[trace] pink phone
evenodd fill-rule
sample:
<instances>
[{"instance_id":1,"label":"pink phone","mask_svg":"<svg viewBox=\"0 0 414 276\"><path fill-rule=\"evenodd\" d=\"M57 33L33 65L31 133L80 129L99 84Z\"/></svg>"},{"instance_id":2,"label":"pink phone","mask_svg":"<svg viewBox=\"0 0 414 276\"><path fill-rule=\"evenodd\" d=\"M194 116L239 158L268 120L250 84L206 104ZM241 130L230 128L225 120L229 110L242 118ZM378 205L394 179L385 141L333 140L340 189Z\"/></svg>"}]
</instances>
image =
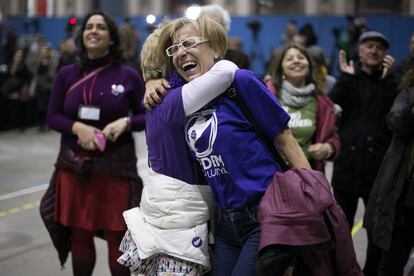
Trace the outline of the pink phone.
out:
<instances>
[{"instance_id":1,"label":"pink phone","mask_svg":"<svg viewBox=\"0 0 414 276\"><path fill-rule=\"evenodd\" d=\"M106 140L103 134L99 132L98 132L95 134L98 141L97 147L98 147L101 152L103 152L105 150L106 144Z\"/></svg>"}]
</instances>

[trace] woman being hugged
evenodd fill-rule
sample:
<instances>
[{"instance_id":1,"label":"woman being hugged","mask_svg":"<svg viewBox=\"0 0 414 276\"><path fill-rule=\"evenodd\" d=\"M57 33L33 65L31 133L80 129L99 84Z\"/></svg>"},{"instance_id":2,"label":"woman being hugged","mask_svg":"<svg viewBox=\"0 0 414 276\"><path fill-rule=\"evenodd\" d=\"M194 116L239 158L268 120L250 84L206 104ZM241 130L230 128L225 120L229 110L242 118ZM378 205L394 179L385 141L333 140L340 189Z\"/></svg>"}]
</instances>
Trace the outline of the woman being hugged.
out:
<instances>
[{"instance_id":1,"label":"woman being hugged","mask_svg":"<svg viewBox=\"0 0 414 276\"><path fill-rule=\"evenodd\" d=\"M40 208L42 217L58 252L61 265L65 264L69 251L72 251L72 263L74 275L91 275L95 264L95 255L94 236L98 233L104 237L108 243L109 264L112 275L129 275L129 270L116 262L121 253L118 248L126 229L122 214L126 209L139 204L142 182L137 173L135 147L131 131L143 130L145 126L144 111L140 104L144 89L143 81L134 69L121 64L120 42L117 27L114 21L103 12L92 12L86 16L76 38L81 62L63 67L58 73L56 77L49 105L47 120L50 127L61 133L60 151L49 188L42 200Z\"/></svg>"},{"instance_id":2,"label":"woman being hugged","mask_svg":"<svg viewBox=\"0 0 414 276\"><path fill-rule=\"evenodd\" d=\"M290 115L289 127L305 154L313 168L320 171L324 171L324 161L335 159L339 152L340 148L340 143L336 128L336 123L333 102L323 93L321 88L316 85L313 74L313 69L311 60L305 48L294 44L287 46L282 50L271 79L267 81L267 86L278 98L282 106Z\"/></svg>"}]
</instances>

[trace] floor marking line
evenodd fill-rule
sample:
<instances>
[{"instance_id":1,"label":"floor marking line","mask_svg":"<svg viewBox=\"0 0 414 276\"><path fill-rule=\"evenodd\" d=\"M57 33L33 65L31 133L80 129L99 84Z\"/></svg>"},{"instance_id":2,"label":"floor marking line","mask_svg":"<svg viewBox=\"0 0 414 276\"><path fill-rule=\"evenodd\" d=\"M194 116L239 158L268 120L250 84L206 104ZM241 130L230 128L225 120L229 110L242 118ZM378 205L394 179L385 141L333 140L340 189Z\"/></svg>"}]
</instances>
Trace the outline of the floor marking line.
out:
<instances>
[{"instance_id":1,"label":"floor marking line","mask_svg":"<svg viewBox=\"0 0 414 276\"><path fill-rule=\"evenodd\" d=\"M46 190L49 184L47 183L39 185L30 188L24 189L14 192L8 194L0 195L0 201L17 197L28 194L44 190Z\"/></svg>"},{"instance_id":2,"label":"floor marking line","mask_svg":"<svg viewBox=\"0 0 414 276\"><path fill-rule=\"evenodd\" d=\"M6 211L0 211L0 218L19 213L23 211L29 210L37 208L40 204L40 203L39 199L38 201L27 203L21 206L12 208Z\"/></svg>"},{"instance_id":3,"label":"floor marking line","mask_svg":"<svg viewBox=\"0 0 414 276\"><path fill-rule=\"evenodd\" d=\"M351 236L353 236L360 231L363 225L363 220L361 219L358 223L353 226L351 234L353 235Z\"/></svg>"}]
</instances>

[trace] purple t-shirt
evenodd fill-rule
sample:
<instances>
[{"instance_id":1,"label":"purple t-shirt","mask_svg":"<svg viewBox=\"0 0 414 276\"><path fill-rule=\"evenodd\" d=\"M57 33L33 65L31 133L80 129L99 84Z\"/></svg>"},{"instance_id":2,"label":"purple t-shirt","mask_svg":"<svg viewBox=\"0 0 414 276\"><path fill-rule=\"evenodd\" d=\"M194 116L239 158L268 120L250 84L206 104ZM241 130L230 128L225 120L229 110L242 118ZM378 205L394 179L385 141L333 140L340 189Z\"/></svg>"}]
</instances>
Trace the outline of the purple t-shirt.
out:
<instances>
[{"instance_id":1,"label":"purple t-shirt","mask_svg":"<svg viewBox=\"0 0 414 276\"><path fill-rule=\"evenodd\" d=\"M274 173L280 169L265 144L257 135L250 121L247 120L235 101L224 94L213 101L202 110L189 116L185 127L187 144L191 148L193 155L199 162L203 170L204 175L212 190L216 201L220 207L225 210L234 208L239 209L249 204L257 203L263 195L271 181ZM266 85L252 72L244 70L237 70L233 84L241 98L267 137L273 141L280 131L287 127L289 116L267 89Z\"/></svg>"},{"instance_id":2,"label":"purple t-shirt","mask_svg":"<svg viewBox=\"0 0 414 276\"><path fill-rule=\"evenodd\" d=\"M200 168L194 159L192 159L191 154L187 146L184 133L184 126L186 122L186 117L184 111L182 97L182 85L181 87L173 89L165 96L161 104L157 105L153 110L146 113L146 138L148 150L148 158L152 169L157 172L180 180L190 184L195 184L199 185L205 183L201 175Z\"/></svg>"},{"instance_id":3,"label":"purple t-shirt","mask_svg":"<svg viewBox=\"0 0 414 276\"><path fill-rule=\"evenodd\" d=\"M55 81L49 104L48 113L48 123L51 128L62 133L61 143L73 149L79 149L80 147L77 143L77 136L73 134L71 130L75 121L79 121L102 130L106 125L118 119L129 115L131 119L131 129L136 131L145 129L145 111L141 104L145 89L143 80L135 70L128 66L124 65L112 65L97 74L96 78L92 77L76 87L70 93L66 93L70 87L84 76L84 73L80 73L77 65L73 64L64 67L58 71ZM86 104L100 108L100 113L99 120L92 120L80 119L78 116L80 106ZM110 56L99 59L87 61L86 74L110 62ZM131 132L124 132L115 143L107 142L107 149L110 150L126 143L131 142L132 138ZM113 89L115 84L117 89ZM85 94L87 99L85 104Z\"/></svg>"}]
</instances>

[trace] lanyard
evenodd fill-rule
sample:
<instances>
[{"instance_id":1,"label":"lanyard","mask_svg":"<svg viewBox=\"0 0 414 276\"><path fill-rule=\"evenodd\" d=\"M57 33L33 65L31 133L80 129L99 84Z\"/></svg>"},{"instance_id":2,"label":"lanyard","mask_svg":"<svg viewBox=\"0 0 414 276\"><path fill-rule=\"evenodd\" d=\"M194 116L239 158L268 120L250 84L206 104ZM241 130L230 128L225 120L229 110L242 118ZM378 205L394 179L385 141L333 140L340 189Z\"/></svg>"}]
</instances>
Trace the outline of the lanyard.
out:
<instances>
[{"instance_id":1,"label":"lanyard","mask_svg":"<svg viewBox=\"0 0 414 276\"><path fill-rule=\"evenodd\" d=\"M81 84L85 82L90 78L97 75L99 72L105 69L111 65L112 64L111 62L107 64L101 67L100 67L93 71L88 74L89 75L84 74L84 77L69 87L70 88L66 91L65 96L71 92L77 87Z\"/></svg>"},{"instance_id":2,"label":"lanyard","mask_svg":"<svg viewBox=\"0 0 414 276\"><path fill-rule=\"evenodd\" d=\"M86 89L87 83L86 81L82 92L85 105L91 105L92 103L92 93L95 83L96 79L98 74L95 74L92 80L92 82L88 92L88 94L86 94ZM86 72L85 75L86 77Z\"/></svg>"}]
</instances>

